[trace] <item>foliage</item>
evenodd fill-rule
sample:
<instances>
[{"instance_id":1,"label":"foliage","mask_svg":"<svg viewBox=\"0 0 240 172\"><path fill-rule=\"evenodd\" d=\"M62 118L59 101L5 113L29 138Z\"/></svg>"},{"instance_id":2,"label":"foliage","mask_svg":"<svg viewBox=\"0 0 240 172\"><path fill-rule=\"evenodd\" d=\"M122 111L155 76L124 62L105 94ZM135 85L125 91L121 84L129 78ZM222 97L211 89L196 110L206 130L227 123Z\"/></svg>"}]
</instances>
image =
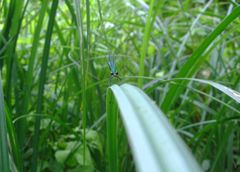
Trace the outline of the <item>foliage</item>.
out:
<instances>
[{"instance_id":1,"label":"foliage","mask_svg":"<svg viewBox=\"0 0 240 172\"><path fill-rule=\"evenodd\" d=\"M75 1L65 0L38 1L22 0L2 0L0 4L0 67L1 71L0 90L0 171L76 171L109 171L114 168L120 171L136 171L141 164L132 155L133 145L127 145L134 137L126 137L128 131L124 119L117 116L109 116L109 112L117 115L119 107L122 116L122 108L119 104L118 97L114 98L111 89L116 97L120 92L116 88L131 90L132 86L121 85L125 83L139 86L155 103L164 113L178 133L190 148L203 170L213 172L240 171L239 144L240 133L239 128L239 103L240 79L239 22L240 8L235 1L213 0L180 1L140 0L108 0L104 1L96 0ZM108 55L112 55L120 78L112 78L109 83L110 72L108 66ZM132 95L132 99L137 99L137 93Z\"/></svg>"}]
</instances>

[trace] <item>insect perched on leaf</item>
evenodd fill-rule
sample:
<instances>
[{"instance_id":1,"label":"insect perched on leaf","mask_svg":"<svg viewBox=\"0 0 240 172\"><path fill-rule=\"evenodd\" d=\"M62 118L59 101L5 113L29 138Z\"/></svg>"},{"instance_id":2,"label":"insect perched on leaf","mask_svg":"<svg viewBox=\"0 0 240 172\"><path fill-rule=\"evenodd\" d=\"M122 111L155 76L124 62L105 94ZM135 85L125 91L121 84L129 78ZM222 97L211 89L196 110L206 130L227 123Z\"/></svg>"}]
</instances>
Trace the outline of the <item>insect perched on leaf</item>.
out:
<instances>
[{"instance_id":1,"label":"insect perched on leaf","mask_svg":"<svg viewBox=\"0 0 240 172\"><path fill-rule=\"evenodd\" d=\"M111 77L110 75L109 83L111 83L112 78L115 78L113 77L120 79L118 75L118 74L114 60L112 55L109 55L108 58L109 58L108 61L109 68L111 72Z\"/></svg>"}]
</instances>

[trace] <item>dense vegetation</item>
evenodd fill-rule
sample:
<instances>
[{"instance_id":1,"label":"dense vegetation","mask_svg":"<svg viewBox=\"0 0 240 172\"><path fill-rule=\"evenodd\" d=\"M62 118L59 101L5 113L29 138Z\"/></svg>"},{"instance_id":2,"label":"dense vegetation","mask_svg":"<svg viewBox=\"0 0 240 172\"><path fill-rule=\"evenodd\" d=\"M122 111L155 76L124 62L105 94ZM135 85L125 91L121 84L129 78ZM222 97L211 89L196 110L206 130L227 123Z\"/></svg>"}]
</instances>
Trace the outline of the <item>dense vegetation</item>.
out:
<instances>
[{"instance_id":1,"label":"dense vegetation","mask_svg":"<svg viewBox=\"0 0 240 172\"><path fill-rule=\"evenodd\" d=\"M1 71L0 92L0 171L56 171L112 171L111 154L106 153L110 146L107 142L107 135L113 126L106 124L106 97L108 88L112 85L127 83L137 86L145 92L164 113L174 127L189 147L199 163L205 171L218 172L229 172L240 171L240 132L239 125L240 113L239 108L240 94L236 91L240 91L240 32L239 23L240 8L235 1L215 0L178 0L172 1L148 0L64 0L41 1L19 0L2 0L0 4L0 67ZM136 171L136 166L121 119L117 123L117 132L115 136L118 141L116 149L118 161L115 167L120 171ZM113 57L119 76L109 79L111 72L108 65L109 55ZM117 105L113 104L112 112L117 110Z\"/></svg>"}]
</instances>

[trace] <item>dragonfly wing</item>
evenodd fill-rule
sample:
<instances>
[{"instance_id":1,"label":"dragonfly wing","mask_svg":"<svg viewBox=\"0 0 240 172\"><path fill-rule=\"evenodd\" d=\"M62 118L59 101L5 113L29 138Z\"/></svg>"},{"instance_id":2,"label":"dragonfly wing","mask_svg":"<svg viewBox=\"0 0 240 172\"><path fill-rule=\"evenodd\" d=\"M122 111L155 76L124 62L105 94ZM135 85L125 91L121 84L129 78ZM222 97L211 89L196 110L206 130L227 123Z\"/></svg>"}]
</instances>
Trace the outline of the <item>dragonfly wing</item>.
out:
<instances>
[{"instance_id":1,"label":"dragonfly wing","mask_svg":"<svg viewBox=\"0 0 240 172\"><path fill-rule=\"evenodd\" d=\"M116 73L116 69L114 61L112 56L110 54L109 56L109 60L108 64L110 69L112 73Z\"/></svg>"},{"instance_id":2,"label":"dragonfly wing","mask_svg":"<svg viewBox=\"0 0 240 172\"><path fill-rule=\"evenodd\" d=\"M112 66L110 62L108 62L108 65L111 72L112 72Z\"/></svg>"}]
</instances>

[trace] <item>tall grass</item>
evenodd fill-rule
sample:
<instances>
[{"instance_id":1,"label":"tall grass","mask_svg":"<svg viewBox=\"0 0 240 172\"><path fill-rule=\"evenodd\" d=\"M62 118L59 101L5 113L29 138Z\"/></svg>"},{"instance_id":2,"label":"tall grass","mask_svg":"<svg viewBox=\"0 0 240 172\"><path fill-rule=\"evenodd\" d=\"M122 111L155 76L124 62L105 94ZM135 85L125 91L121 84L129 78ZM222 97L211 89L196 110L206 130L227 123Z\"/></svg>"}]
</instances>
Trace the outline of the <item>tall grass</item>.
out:
<instances>
[{"instance_id":1,"label":"tall grass","mask_svg":"<svg viewBox=\"0 0 240 172\"><path fill-rule=\"evenodd\" d=\"M40 134L41 115L43 111L43 105L44 91L45 89L44 88L46 80L48 64L49 54L50 49L51 39L54 23L55 18L58 5L58 0L54 0L51 7L48 24L43 51L43 55L42 59L41 68L39 79L38 95L36 96L38 97L37 101L36 114L38 114L36 117L35 124L33 142L33 146L32 165L32 172L37 172L38 150Z\"/></svg>"},{"instance_id":2,"label":"tall grass","mask_svg":"<svg viewBox=\"0 0 240 172\"><path fill-rule=\"evenodd\" d=\"M146 22L146 24L144 32L143 42L141 48L140 61L139 76L143 76L144 74L144 62L147 54L147 50L150 37L150 33L153 28L152 29L154 22L155 24L155 20L158 10L156 10L160 8L161 2L159 1L155 2L155 0L152 0L150 6L147 19ZM140 77L138 81L138 84L141 88L143 84L143 79ZM153 9L155 8L155 10Z\"/></svg>"},{"instance_id":3,"label":"tall grass","mask_svg":"<svg viewBox=\"0 0 240 172\"><path fill-rule=\"evenodd\" d=\"M132 0L120 1L112 0L104 1L56 0L48 1L6 0L0 2L0 66L1 70L0 89L0 171L146 171L144 160L150 160L151 168L166 171L175 171L174 167L181 169L193 169L216 172L239 171L240 166L239 159L239 91L239 23L240 8L235 1L184 1ZM120 79L112 78L113 86L109 85L110 73L107 62L109 52L113 55ZM189 153L185 146L178 149L176 143L183 145L182 138L193 153ZM179 157L173 163L166 154L171 152L173 158ZM165 132L164 125L172 129ZM133 86L137 85L142 91ZM167 144L163 141L168 140Z\"/></svg>"},{"instance_id":4,"label":"tall grass","mask_svg":"<svg viewBox=\"0 0 240 172\"><path fill-rule=\"evenodd\" d=\"M2 80L0 75L0 122L1 126L0 139L1 137L0 150L1 154L0 159L0 167L1 171L6 171L6 172L10 171L9 164L8 146L7 135L6 118L4 111L4 97L2 87Z\"/></svg>"},{"instance_id":5,"label":"tall grass","mask_svg":"<svg viewBox=\"0 0 240 172\"><path fill-rule=\"evenodd\" d=\"M207 36L196 51L192 54L188 61L182 66L178 73L176 77L181 78L187 78L192 77L199 67L204 61L204 57L206 58L206 56L203 57L202 56L210 44L213 44L213 42L216 38L216 37L220 35L229 24L240 15L240 7L236 7L217 27L212 32L212 33ZM184 87L182 86L186 86L188 82L187 83L184 79L181 83L173 85L170 87L167 95L162 104L162 109L165 111L169 110L170 107L182 91Z\"/></svg>"}]
</instances>

